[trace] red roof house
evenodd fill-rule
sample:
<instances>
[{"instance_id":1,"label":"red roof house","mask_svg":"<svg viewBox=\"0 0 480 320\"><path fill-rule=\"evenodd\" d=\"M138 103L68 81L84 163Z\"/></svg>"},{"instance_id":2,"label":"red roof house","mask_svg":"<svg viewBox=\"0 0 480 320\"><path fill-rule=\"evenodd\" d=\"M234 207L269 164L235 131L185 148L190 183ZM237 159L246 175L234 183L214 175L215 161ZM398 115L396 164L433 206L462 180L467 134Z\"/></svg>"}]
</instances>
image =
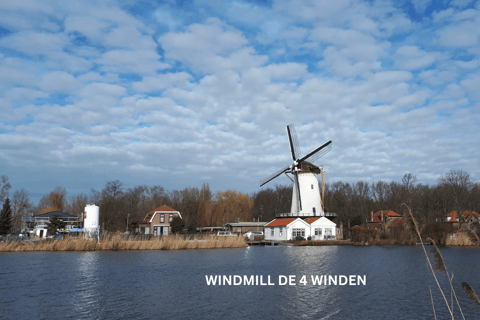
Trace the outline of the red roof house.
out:
<instances>
[{"instance_id":1,"label":"red roof house","mask_svg":"<svg viewBox=\"0 0 480 320\"><path fill-rule=\"evenodd\" d=\"M156 236L163 235L168 235L170 232L170 223L175 216L182 218L180 212L173 209L165 205L163 205L147 213L144 219L139 223L137 228L137 232L143 234L148 234Z\"/></svg>"}]
</instances>

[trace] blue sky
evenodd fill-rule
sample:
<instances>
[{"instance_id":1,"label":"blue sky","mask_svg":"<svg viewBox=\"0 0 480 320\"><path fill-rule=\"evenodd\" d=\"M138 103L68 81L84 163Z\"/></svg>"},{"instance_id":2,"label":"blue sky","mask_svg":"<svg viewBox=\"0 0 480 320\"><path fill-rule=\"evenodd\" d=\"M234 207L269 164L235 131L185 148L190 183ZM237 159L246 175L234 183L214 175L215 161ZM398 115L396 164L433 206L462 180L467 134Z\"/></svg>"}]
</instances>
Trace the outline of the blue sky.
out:
<instances>
[{"instance_id":1,"label":"blue sky","mask_svg":"<svg viewBox=\"0 0 480 320\"><path fill-rule=\"evenodd\" d=\"M476 1L274 1L117 1L111 0L63 1L5 0L0 2L0 174L8 176L13 190L23 188L39 196L61 185L72 195L102 189L107 181L120 180L126 188L138 185L160 185L169 190L199 186L207 181L214 191L233 189L249 193L260 190L259 179L289 164L290 155L285 126L294 122L303 154L331 139L334 149L318 161L327 171L327 182L398 181L408 172L416 175L421 183L436 183L438 178L452 169L466 171L477 181L480 176L479 159L480 89L480 4ZM290 182L286 177L280 177L266 187Z\"/></svg>"}]
</instances>

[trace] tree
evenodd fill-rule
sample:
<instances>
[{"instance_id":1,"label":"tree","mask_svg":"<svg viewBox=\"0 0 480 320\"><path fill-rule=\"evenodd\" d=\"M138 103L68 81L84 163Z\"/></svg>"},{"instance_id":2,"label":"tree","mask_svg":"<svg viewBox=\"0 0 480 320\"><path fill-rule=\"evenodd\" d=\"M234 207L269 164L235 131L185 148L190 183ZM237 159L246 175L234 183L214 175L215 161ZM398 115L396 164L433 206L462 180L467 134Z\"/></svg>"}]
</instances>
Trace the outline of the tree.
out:
<instances>
[{"instance_id":1,"label":"tree","mask_svg":"<svg viewBox=\"0 0 480 320\"><path fill-rule=\"evenodd\" d=\"M176 216L175 216L170 223L170 225L172 233L174 233L181 232L185 226L185 222L180 217Z\"/></svg>"},{"instance_id":2,"label":"tree","mask_svg":"<svg viewBox=\"0 0 480 320\"><path fill-rule=\"evenodd\" d=\"M6 198L8 197L9 191L11 187L8 181L8 177L4 175L3 174L0 178L0 201L2 201Z\"/></svg>"},{"instance_id":3,"label":"tree","mask_svg":"<svg viewBox=\"0 0 480 320\"><path fill-rule=\"evenodd\" d=\"M12 200L13 214L13 224L15 229L20 229L22 226L22 220L26 214L26 210L31 207L29 199L29 195L26 190L22 188L23 189L17 190L13 194Z\"/></svg>"},{"instance_id":4,"label":"tree","mask_svg":"<svg viewBox=\"0 0 480 320\"><path fill-rule=\"evenodd\" d=\"M51 235L53 235L57 234L58 230L58 229L62 229L65 228L66 223L58 218L56 215L52 217L47 225L48 234Z\"/></svg>"},{"instance_id":5,"label":"tree","mask_svg":"<svg viewBox=\"0 0 480 320\"><path fill-rule=\"evenodd\" d=\"M56 187L50 194L46 195L40 199L38 206L38 211L40 214L45 213L56 211L63 211L65 207L66 198L67 190L61 187Z\"/></svg>"},{"instance_id":6,"label":"tree","mask_svg":"<svg viewBox=\"0 0 480 320\"><path fill-rule=\"evenodd\" d=\"M11 232L12 226L12 214L9 197L4 202L2 210L0 214L0 235L5 235Z\"/></svg>"}]
</instances>

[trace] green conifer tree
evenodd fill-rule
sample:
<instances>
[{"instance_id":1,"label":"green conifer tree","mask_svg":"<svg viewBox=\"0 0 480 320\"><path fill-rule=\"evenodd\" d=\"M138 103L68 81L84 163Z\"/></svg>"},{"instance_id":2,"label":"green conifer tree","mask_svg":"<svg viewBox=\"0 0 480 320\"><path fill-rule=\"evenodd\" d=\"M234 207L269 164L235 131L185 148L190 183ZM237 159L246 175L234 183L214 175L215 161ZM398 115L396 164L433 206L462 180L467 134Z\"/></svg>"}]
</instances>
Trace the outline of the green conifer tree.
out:
<instances>
[{"instance_id":1,"label":"green conifer tree","mask_svg":"<svg viewBox=\"0 0 480 320\"><path fill-rule=\"evenodd\" d=\"M9 197L4 202L2 210L0 214L0 235L5 235L11 232L12 226L12 214Z\"/></svg>"},{"instance_id":2,"label":"green conifer tree","mask_svg":"<svg viewBox=\"0 0 480 320\"><path fill-rule=\"evenodd\" d=\"M58 229L62 229L65 228L66 223L65 222L61 220L56 216L56 215L52 217L47 225L48 234L50 235L54 235L57 234L58 230Z\"/></svg>"}]
</instances>

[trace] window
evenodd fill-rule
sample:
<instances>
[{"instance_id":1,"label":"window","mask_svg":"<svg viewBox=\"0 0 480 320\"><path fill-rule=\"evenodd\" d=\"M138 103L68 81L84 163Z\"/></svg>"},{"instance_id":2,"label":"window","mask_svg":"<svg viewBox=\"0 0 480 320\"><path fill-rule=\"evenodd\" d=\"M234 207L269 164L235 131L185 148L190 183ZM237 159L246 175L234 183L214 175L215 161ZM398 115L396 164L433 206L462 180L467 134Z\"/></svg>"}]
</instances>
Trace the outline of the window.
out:
<instances>
[{"instance_id":1,"label":"window","mask_svg":"<svg viewBox=\"0 0 480 320\"><path fill-rule=\"evenodd\" d=\"M274 228L271 228L271 236L274 236Z\"/></svg>"},{"instance_id":2,"label":"window","mask_svg":"<svg viewBox=\"0 0 480 320\"><path fill-rule=\"evenodd\" d=\"M169 221L170 223L173 219L173 215L171 213L169 216Z\"/></svg>"},{"instance_id":3,"label":"window","mask_svg":"<svg viewBox=\"0 0 480 320\"><path fill-rule=\"evenodd\" d=\"M242 232L242 228L241 227L237 227L237 232L240 233Z\"/></svg>"},{"instance_id":4,"label":"window","mask_svg":"<svg viewBox=\"0 0 480 320\"><path fill-rule=\"evenodd\" d=\"M160 223L164 223L165 221L165 219L164 214L161 214L160 221Z\"/></svg>"},{"instance_id":5,"label":"window","mask_svg":"<svg viewBox=\"0 0 480 320\"><path fill-rule=\"evenodd\" d=\"M280 227L279 232L279 236L282 236L283 234L283 229L284 228Z\"/></svg>"},{"instance_id":6,"label":"window","mask_svg":"<svg viewBox=\"0 0 480 320\"><path fill-rule=\"evenodd\" d=\"M314 187L314 186L315 185L311 184L311 188L313 191Z\"/></svg>"},{"instance_id":7,"label":"window","mask_svg":"<svg viewBox=\"0 0 480 320\"><path fill-rule=\"evenodd\" d=\"M293 233L292 234L294 238L297 237L305 237L305 229L301 228L297 228L299 229L293 229Z\"/></svg>"},{"instance_id":8,"label":"window","mask_svg":"<svg viewBox=\"0 0 480 320\"><path fill-rule=\"evenodd\" d=\"M322 234L322 229L320 228L315 228L315 235L317 236L321 236Z\"/></svg>"},{"instance_id":9,"label":"window","mask_svg":"<svg viewBox=\"0 0 480 320\"><path fill-rule=\"evenodd\" d=\"M338 233L340 236L341 232L341 231L342 230L338 229Z\"/></svg>"},{"instance_id":10,"label":"window","mask_svg":"<svg viewBox=\"0 0 480 320\"><path fill-rule=\"evenodd\" d=\"M315 217L316 213L316 209L317 208L313 207L313 214Z\"/></svg>"}]
</instances>

